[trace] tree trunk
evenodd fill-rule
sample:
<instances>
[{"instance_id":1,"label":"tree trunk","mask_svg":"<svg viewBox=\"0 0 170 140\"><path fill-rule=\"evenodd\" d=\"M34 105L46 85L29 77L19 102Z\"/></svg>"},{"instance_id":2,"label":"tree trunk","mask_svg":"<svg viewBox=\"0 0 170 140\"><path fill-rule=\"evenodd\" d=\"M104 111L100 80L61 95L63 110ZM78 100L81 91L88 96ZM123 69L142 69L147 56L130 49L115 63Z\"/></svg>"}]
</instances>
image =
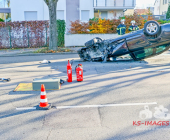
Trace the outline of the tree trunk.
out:
<instances>
[{"instance_id":1,"label":"tree trunk","mask_svg":"<svg viewBox=\"0 0 170 140\"><path fill-rule=\"evenodd\" d=\"M58 46L57 43L57 20L56 22L57 18L56 14L57 4L58 0L44 0L47 5L49 9L49 16L50 24L49 31L50 29L49 42L49 49L52 50L56 50Z\"/></svg>"}]
</instances>

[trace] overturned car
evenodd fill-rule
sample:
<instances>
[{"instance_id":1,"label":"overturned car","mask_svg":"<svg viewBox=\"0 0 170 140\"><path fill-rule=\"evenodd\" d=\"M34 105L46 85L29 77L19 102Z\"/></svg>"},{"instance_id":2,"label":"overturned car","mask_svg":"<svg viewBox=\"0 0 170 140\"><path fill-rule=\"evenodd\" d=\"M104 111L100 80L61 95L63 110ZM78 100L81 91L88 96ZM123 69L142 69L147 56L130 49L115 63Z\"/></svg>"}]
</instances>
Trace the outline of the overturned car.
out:
<instances>
[{"instance_id":1,"label":"overturned car","mask_svg":"<svg viewBox=\"0 0 170 140\"><path fill-rule=\"evenodd\" d=\"M135 60L139 60L158 55L164 52L170 48L170 24L166 24L160 25L155 21L149 21L147 22L146 22L143 29L129 33L130 34L123 35L117 38L113 39L104 40L98 37L95 38L85 43L85 47L81 48L83 49L78 50L79 57L86 61L102 61L115 60L117 57L128 54Z\"/></svg>"}]
</instances>

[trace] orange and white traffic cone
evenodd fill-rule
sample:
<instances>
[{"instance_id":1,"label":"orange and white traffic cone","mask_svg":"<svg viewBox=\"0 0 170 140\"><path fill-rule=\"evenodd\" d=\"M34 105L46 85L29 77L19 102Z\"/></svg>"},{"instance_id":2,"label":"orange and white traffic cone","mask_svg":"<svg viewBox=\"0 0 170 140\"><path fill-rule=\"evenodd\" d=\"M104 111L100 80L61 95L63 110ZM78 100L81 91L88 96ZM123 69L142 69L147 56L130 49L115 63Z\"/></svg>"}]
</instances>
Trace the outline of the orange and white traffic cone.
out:
<instances>
[{"instance_id":1,"label":"orange and white traffic cone","mask_svg":"<svg viewBox=\"0 0 170 140\"><path fill-rule=\"evenodd\" d=\"M40 103L39 107L36 108L39 110L47 110L51 108L51 104L50 103L48 104L46 93L44 84L42 84L41 87L41 92L40 99Z\"/></svg>"}]
</instances>

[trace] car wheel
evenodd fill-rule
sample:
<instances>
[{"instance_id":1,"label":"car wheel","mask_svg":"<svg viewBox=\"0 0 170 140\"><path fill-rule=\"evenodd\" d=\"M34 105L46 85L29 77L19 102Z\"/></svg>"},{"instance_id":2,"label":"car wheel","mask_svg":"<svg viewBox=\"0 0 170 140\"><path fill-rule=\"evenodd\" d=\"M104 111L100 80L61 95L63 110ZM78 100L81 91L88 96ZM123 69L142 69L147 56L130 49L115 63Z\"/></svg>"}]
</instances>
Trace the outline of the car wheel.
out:
<instances>
[{"instance_id":1,"label":"car wheel","mask_svg":"<svg viewBox=\"0 0 170 140\"><path fill-rule=\"evenodd\" d=\"M149 21L145 23L144 28L144 32L148 35L152 35L150 36L157 35L159 33L160 29L160 28L159 24L155 21Z\"/></svg>"}]
</instances>

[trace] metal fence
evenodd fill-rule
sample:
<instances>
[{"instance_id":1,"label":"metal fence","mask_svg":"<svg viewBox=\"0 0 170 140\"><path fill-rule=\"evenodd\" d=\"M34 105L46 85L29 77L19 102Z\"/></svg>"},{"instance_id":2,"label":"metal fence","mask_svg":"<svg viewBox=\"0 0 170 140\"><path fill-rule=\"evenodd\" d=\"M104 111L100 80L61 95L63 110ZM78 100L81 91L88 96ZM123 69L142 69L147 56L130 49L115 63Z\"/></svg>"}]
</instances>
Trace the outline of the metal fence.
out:
<instances>
[{"instance_id":1,"label":"metal fence","mask_svg":"<svg viewBox=\"0 0 170 140\"><path fill-rule=\"evenodd\" d=\"M17 27L15 23L13 23L9 24L2 27L0 27L0 48L22 48L37 47L48 46L49 44L49 28L48 24L44 24L44 22L41 22L39 23L35 21L33 23L29 22L29 24L26 22L19 23L18 22Z\"/></svg>"}]
</instances>

